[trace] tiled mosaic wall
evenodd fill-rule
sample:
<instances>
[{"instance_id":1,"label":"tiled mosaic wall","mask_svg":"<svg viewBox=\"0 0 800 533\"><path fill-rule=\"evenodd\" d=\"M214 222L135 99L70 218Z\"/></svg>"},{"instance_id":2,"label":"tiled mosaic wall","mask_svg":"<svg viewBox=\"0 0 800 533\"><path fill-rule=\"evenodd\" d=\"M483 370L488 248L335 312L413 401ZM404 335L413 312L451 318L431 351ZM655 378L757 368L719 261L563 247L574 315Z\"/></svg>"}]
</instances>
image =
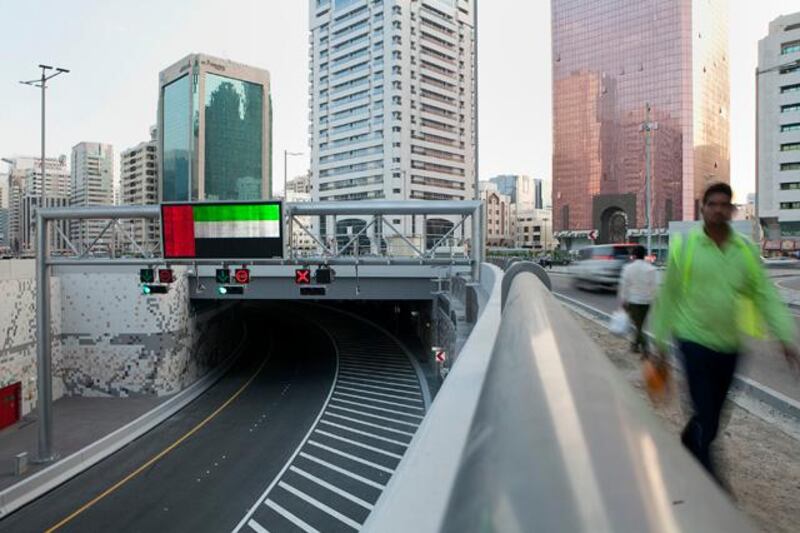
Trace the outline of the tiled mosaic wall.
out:
<instances>
[{"instance_id":1,"label":"tiled mosaic wall","mask_svg":"<svg viewBox=\"0 0 800 533\"><path fill-rule=\"evenodd\" d=\"M199 312L189 305L188 285L185 271L176 270L177 280L166 295L142 296L136 273L64 273L55 278L52 290L54 335L53 365L54 371L54 398L65 394L91 396L165 395L176 392L190 384L230 353L230 345L220 346L219 341L231 342L230 330L237 324L230 307L207 305ZM34 281L30 279L0 280L0 386L18 381L23 383L23 413L27 413L36 401L36 381Z\"/></svg>"}]
</instances>

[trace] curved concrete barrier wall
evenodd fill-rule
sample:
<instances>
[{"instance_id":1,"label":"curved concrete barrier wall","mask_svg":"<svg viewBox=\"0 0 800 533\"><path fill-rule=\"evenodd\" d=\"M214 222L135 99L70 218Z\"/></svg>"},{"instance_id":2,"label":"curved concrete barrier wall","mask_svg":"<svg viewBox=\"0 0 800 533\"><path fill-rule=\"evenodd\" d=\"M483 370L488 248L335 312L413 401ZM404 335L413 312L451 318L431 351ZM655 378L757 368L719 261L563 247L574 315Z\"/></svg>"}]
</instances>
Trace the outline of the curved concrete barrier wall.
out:
<instances>
[{"instance_id":1,"label":"curved concrete barrier wall","mask_svg":"<svg viewBox=\"0 0 800 533\"><path fill-rule=\"evenodd\" d=\"M523 271L513 278L499 328L493 327L498 296L495 292L470 340L474 342L445 383L398 470L365 527L374 532L555 531L727 531L753 531L750 524L673 436L669 435L642 399L638 398L606 357L533 274Z\"/></svg>"}]
</instances>

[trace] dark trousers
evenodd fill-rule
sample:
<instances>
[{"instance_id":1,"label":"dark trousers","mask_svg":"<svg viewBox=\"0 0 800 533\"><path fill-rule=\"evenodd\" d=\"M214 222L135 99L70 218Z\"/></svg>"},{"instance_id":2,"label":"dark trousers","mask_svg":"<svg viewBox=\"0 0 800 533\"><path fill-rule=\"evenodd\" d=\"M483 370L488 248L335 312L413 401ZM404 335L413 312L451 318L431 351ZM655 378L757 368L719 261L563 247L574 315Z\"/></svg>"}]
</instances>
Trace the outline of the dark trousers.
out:
<instances>
[{"instance_id":1,"label":"dark trousers","mask_svg":"<svg viewBox=\"0 0 800 533\"><path fill-rule=\"evenodd\" d=\"M685 341L679 341L686 373L689 390L694 411L693 415L682 432L681 438L684 445L713 476L717 477L710 454L710 447L718 432L720 416L735 370L738 357L738 353L725 353L717 352L696 343Z\"/></svg>"},{"instance_id":2,"label":"dark trousers","mask_svg":"<svg viewBox=\"0 0 800 533\"><path fill-rule=\"evenodd\" d=\"M637 304L629 303L626 307L628 314L636 329L633 345L634 348L640 348L644 352L646 348L646 340L643 332L643 328L650 306L649 304Z\"/></svg>"}]
</instances>

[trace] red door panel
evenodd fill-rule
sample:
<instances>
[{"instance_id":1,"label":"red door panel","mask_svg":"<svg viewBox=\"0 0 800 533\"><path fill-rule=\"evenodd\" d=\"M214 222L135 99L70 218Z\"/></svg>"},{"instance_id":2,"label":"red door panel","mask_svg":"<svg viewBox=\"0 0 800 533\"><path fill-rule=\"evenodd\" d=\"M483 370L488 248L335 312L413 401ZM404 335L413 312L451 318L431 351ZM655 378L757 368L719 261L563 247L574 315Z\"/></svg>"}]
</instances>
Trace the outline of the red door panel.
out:
<instances>
[{"instance_id":1,"label":"red door panel","mask_svg":"<svg viewBox=\"0 0 800 533\"><path fill-rule=\"evenodd\" d=\"M0 429L10 426L19 420L21 408L21 383L17 382L0 389Z\"/></svg>"}]
</instances>

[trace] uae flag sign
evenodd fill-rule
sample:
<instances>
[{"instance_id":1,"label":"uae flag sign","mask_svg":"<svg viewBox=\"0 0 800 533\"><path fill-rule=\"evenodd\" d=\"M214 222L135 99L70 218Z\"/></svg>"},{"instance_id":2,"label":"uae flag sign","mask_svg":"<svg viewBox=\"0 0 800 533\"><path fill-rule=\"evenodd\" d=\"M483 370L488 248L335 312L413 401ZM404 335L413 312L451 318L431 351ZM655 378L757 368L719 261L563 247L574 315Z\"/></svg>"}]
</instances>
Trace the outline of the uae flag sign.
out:
<instances>
[{"instance_id":1,"label":"uae flag sign","mask_svg":"<svg viewBox=\"0 0 800 533\"><path fill-rule=\"evenodd\" d=\"M277 202L251 203L163 204L161 208L164 254L164 258L234 259L283 257L283 244L281 232L281 204Z\"/></svg>"}]
</instances>

